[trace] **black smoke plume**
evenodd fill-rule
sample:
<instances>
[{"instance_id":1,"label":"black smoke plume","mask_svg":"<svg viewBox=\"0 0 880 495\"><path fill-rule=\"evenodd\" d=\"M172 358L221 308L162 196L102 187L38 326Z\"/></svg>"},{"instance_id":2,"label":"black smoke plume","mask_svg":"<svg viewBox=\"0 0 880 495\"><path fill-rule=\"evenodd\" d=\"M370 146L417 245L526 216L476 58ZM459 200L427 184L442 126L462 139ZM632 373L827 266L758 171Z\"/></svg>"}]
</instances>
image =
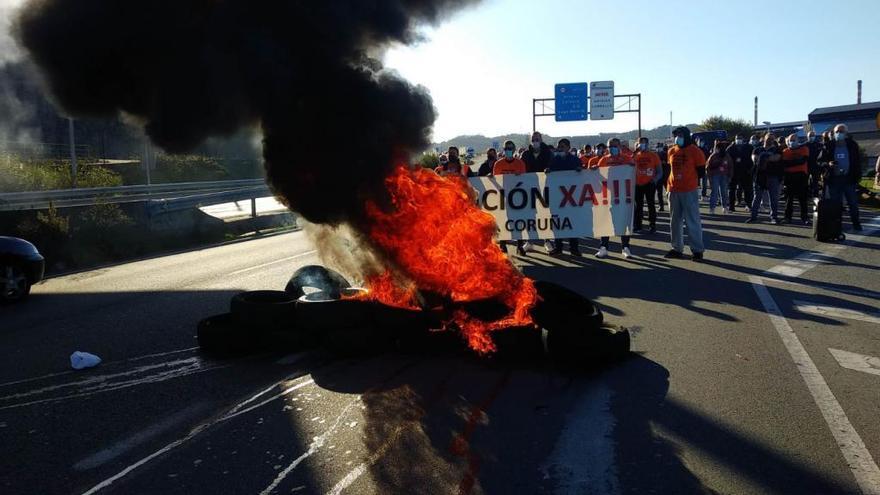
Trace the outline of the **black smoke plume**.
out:
<instances>
[{"instance_id":1,"label":"black smoke plume","mask_svg":"<svg viewBox=\"0 0 880 495\"><path fill-rule=\"evenodd\" d=\"M245 126L262 127L264 161L270 183L293 210L315 223L357 222L366 198L381 199L382 181L397 161L427 147L435 112L427 92L384 71L375 57L392 43L414 43L420 23L435 23L470 0L31 0L19 14L13 29L18 40L42 70L56 101L72 115L103 117L123 112L141 119L148 137L170 153L191 150L210 136L228 136Z\"/></svg>"}]
</instances>

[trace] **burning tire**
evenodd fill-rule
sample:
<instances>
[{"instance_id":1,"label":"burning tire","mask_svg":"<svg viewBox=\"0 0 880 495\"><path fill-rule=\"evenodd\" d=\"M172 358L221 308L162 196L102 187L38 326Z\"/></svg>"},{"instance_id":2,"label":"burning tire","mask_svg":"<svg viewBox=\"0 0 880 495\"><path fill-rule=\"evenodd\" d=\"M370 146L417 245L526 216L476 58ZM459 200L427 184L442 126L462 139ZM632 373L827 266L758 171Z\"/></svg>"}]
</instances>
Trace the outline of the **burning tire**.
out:
<instances>
[{"instance_id":1,"label":"burning tire","mask_svg":"<svg viewBox=\"0 0 880 495\"><path fill-rule=\"evenodd\" d=\"M497 350L497 355L499 359L516 361L525 360L531 361L541 359L545 353L542 335L542 329L531 326L509 328L495 331L491 333L492 338Z\"/></svg>"},{"instance_id":2,"label":"burning tire","mask_svg":"<svg viewBox=\"0 0 880 495\"><path fill-rule=\"evenodd\" d=\"M260 348L263 343L260 338L248 334L239 322L235 315L228 313L209 317L200 321L197 327L197 340L202 351L206 353L225 357L250 353Z\"/></svg>"},{"instance_id":3,"label":"burning tire","mask_svg":"<svg viewBox=\"0 0 880 495\"><path fill-rule=\"evenodd\" d=\"M284 291L260 290L240 293L233 296L230 302L231 313L235 316L240 324L250 326L259 331L265 331L276 330L292 326L295 317L296 299Z\"/></svg>"},{"instance_id":4,"label":"burning tire","mask_svg":"<svg viewBox=\"0 0 880 495\"><path fill-rule=\"evenodd\" d=\"M294 272L285 288L286 292L296 299L301 297L306 294L305 288L309 288L330 294L332 298L339 299L343 289L351 288L350 283L341 275L334 271L318 265L310 265L301 268Z\"/></svg>"},{"instance_id":5,"label":"burning tire","mask_svg":"<svg viewBox=\"0 0 880 495\"><path fill-rule=\"evenodd\" d=\"M541 299L532 310L533 319L539 326L551 331L558 329L579 329L586 328L597 329L603 325L604 319L602 311L591 301L576 292L551 282L541 281L536 281L535 286Z\"/></svg>"},{"instance_id":6,"label":"burning tire","mask_svg":"<svg viewBox=\"0 0 880 495\"><path fill-rule=\"evenodd\" d=\"M547 350L551 358L561 364L587 368L607 364L621 360L628 355L630 348L630 334L626 328L610 325L603 325L598 328L592 328L581 326L576 328L547 330Z\"/></svg>"},{"instance_id":7,"label":"burning tire","mask_svg":"<svg viewBox=\"0 0 880 495\"><path fill-rule=\"evenodd\" d=\"M370 301L360 299L356 297L367 292L365 288L344 288L338 296L322 291L303 295L297 301L296 306L298 326L306 331L317 332L362 326L366 324L372 324L374 316L374 304Z\"/></svg>"}]
</instances>

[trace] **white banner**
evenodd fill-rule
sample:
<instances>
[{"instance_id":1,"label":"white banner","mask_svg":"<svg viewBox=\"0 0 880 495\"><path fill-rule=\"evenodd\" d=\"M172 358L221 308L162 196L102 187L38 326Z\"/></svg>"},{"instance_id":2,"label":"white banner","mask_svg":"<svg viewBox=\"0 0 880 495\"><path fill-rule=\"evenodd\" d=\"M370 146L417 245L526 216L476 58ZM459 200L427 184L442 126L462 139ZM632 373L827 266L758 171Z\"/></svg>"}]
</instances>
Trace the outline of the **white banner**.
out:
<instances>
[{"instance_id":1,"label":"white banner","mask_svg":"<svg viewBox=\"0 0 880 495\"><path fill-rule=\"evenodd\" d=\"M499 230L499 240L592 237L631 235L635 196L635 166L619 165L589 170L514 175L510 174L488 177L476 177L468 179L476 191L479 207L494 216Z\"/></svg>"}]
</instances>

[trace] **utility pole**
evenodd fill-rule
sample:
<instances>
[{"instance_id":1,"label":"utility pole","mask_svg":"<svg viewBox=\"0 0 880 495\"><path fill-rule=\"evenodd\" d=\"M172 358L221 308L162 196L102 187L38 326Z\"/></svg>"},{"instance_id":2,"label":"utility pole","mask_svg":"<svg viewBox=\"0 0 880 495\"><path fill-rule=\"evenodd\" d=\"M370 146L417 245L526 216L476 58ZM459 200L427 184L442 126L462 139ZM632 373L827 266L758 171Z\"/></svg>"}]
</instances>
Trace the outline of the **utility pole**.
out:
<instances>
[{"instance_id":1,"label":"utility pole","mask_svg":"<svg viewBox=\"0 0 880 495\"><path fill-rule=\"evenodd\" d=\"M69 127L69 140L71 163L71 171L72 187L75 188L77 187L77 164L75 136L74 121L72 117L68 117Z\"/></svg>"},{"instance_id":2,"label":"utility pole","mask_svg":"<svg viewBox=\"0 0 880 495\"><path fill-rule=\"evenodd\" d=\"M673 127L673 113L674 112L670 111L670 125L669 123L670 129L670 137L672 137Z\"/></svg>"},{"instance_id":3,"label":"utility pole","mask_svg":"<svg viewBox=\"0 0 880 495\"><path fill-rule=\"evenodd\" d=\"M857 83L857 104L861 104L862 102L862 80L858 80Z\"/></svg>"}]
</instances>

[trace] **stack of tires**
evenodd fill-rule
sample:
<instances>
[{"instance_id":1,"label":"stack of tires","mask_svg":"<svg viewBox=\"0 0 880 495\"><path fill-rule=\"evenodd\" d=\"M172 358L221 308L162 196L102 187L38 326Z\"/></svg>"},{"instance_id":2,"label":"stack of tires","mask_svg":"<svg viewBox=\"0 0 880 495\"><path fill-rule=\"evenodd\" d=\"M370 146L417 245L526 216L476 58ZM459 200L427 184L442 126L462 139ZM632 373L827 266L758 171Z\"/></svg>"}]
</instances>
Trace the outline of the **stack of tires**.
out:
<instances>
[{"instance_id":1,"label":"stack of tires","mask_svg":"<svg viewBox=\"0 0 880 495\"><path fill-rule=\"evenodd\" d=\"M204 319L198 324L197 338L203 352L226 357L275 350L285 350L321 347L340 356L368 355L395 350L407 352L453 352L465 350L464 341L458 332L429 330L436 326L429 311L403 309L382 304L361 297L367 290L353 287L339 274L320 266L307 266L295 272L284 291L250 291L235 295L230 302L230 312ZM491 333L499 359L534 362L549 358L558 363L584 368L608 364L627 356L630 346L629 333L626 329L605 324L601 310L593 303L575 292L553 283L535 282L541 300L531 311L536 325L504 329ZM503 318L509 309L496 301L478 301L462 307L470 316L489 322Z\"/></svg>"}]
</instances>

